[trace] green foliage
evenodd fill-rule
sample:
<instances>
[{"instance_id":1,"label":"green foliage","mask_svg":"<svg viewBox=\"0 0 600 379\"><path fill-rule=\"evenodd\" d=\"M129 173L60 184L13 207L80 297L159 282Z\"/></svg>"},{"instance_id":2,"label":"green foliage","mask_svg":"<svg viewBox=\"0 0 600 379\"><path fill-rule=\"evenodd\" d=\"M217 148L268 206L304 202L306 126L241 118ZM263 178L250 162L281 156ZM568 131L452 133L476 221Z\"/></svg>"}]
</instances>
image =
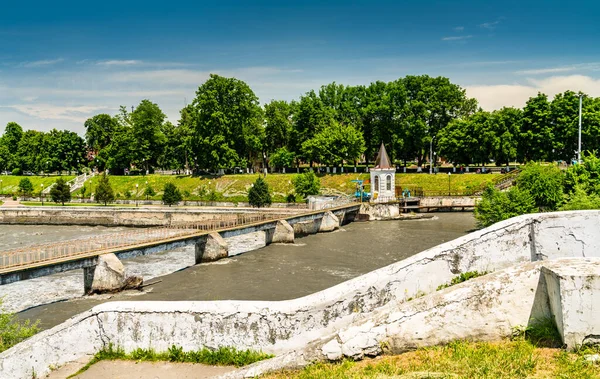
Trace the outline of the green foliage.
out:
<instances>
[{"instance_id":1,"label":"green foliage","mask_svg":"<svg viewBox=\"0 0 600 379\"><path fill-rule=\"evenodd\" d=\"M295 193L303 198L312 195L316 195L319 193L321 185L318 177L311 171L306 173L295 175L292 181L295 189Z\"/></svg>"},{"instance_id":2,"label":"green foliage","mask_svg":"<svg viewBox=\"0 0 600 379\"><path fill-rule=\"evenodd\" d=\"M195 351L185 352L182 347L173 345L165 352L157 352L152 349L146 349L138 348L130 353L126 353L122 347L116 347L110 342L108 347L102 349L82 368L70 377L74 377L86 371L94 364L100 361L107 360L119 360L152 361L150 362L160 361L184 363L197 363L209 365L213 365L242 367L253 363L274 357L273 355L262 353L264 352L249 350L238 350L232 347L221 347L215 350L205 348Z\"/></svg>"},{"instance_id":3,"label":"green foliage","mask_svg":"<svg viewBox=\"0 0 600 379\"><path fill-rule=\"evenodd\" d=\"M50 195L52 199L55 203L60 203L64 206L64 202L70 202L71 198L71 192L69 186L63 178L57 179L55 184L50 190Z\"/></svg>"},{"instance_id":4,"label":"green foliage","mask_svg":"<svg viewBox=\"0 0 600 379\"><path fill-rule=\"evenodd\" d=\"M346 161L353 161L359 158L365 150L364 141L361 133L354 127L350 125L343 125L333 120L329 125L325 126L322 130L313 137L303 143L301 149L303 156L312 161L331 165L340 164Z\"/></svg>"},{"instance_id":5,"label":"green foliage","mask_svg":"<svg viewBox=\"0 0 600 379\"><path fill-rule=\"evenodd\" d=\"M248 201L251 206L256 207L261 207L271 205L272 201L268 185L260 175L256 180L253 185L248 192Z\"/></svg>"},{"instance_id":6,"label":"green foliage","mask_svg":"<svg viewBox=\"0 0 600 379\"><path fill-rule=\"evenodd\" d=\"M296 195L292 193L291 193L287 195L286 200L287 203L295 203L296 201Z\"/></svg>"},{"instance_id":7,"label":"green foliage","mask_svg":"<svg viewBox=\"0 0 600 379\"><path fill-rule=\"evenodd\" d=\"M489 184L482 196L482 200L478 202L475 208L475 215L479 227L486 227L503 220L520 215L528 213L534 213L537 209L533 197L529 192L518 187L511 187L509 191L505 192L501 192Z\"/></svg>"},{"instance_id":8,"label":"green foliage","mask_svg":"<svg viewBox=\"0 0 600 379\"><path fill-rule=\"evenodd\" d=\"M144 190L143 195L146 196L146 200L147 199L156 195L156 194L153 188L150 184L147 184Z\"/></svg>"},{"instance_id":9,"label":"green foliage","mask_svg":"<svg viewBox=\"0 0 600 379\"><path fill-rule=\"evenodd\" d=\"M583 189L586 193L591 195L596 194L600 194L600 157L597 157L595 153L589 152L591 153L584 153L582 157L582 163L571 166L566 170L565 177L565 193L572 193L577 186Z\"/></svg>"},{"instance_id":10,"label":"green foliage","mask_svg":"<svg viewBox=\"0 0 600 379\"><path fill-rule=\"evenodd\" d=\"M554 165L542 165L538 163L528 163L519 175L516 182L519 189L529 192L533 197L536 206L541 209L556 210L560 205L563 199L564 176L560 169Z\"/></svg>"},{"instance_id":11,"label":"green foliage","mask_svg":"<svg viewBox=\"0 0 600 379\"><path fill-rule=\"evenodd\" d=\"M295 154L289 151L284 147L283 147L276 150L270 157L270 162L273 166L277 168L290 167L292 166L295 158Z\"/></svg>"},{"instance_id":12,"label":"green foliage","mask_svg":"<svg viewBox=\"0 0 600 379\"><path fill-rule=\"evenodd\" d=\"M2 304L0 299L0 352L2 352L39 332L38 322L32 323L28 320L24 321L19 321L15 315L11 313L7 313L2 310Z\"/></svg>"},{"instance_id":13,"label":"green foliage","mask_svg":"<svg viewBox=\"0 0 600 379\"><path fill-rule=\"evenodd\" d=\"M576 185L573 192L566 196L566 200L562 206L561 206L560 210L564 211L583 210L600 209L600 196L594 193L589 195L584 189L583 185Z\"/></svg>"},{"instance_id":14,"label":"green foliage","mask_svg":"<svg viewBox=\"0 0 600 379\"><path fill-rule=\"evenodd\" d=\"M530 323L527 327L517 327L513 329L512 340L526 340L530 342L535 346L546 347L562 347L562 342L561 337L554 320L552 317L546 317L539 319L532 319Z\"/></svg>"},{"instance_id":15,"label":"green foliage","mask_svg":"<svg viewBox=\"0 0 600 379\"><path fill-rule=\"evenodd\" d=\"M111 202L115 200L113 189L108 176L104 172L100 178L100 179L96 188L95 198L98 203L104 203L105 207L109 202Z\"/></svg>"},{"instance_id":16,"label":"green foliage","mask_svg":"<svg viewBox=\"0 0 600 379\"><path fill-rule=\"evenodd\" d=\"M124 194L125 199L131 199L132 195L131 191L127 190ZM118 198L120 194L117 194L117 196Z\"/></svg>"},{"instance_id":17,"label":"green foliage","mask_svg":"<svg viewBox=\"0 0 600 379\"><path fill-rule=\"evenodd\" d=\"M26 196L31 196L33 192L33 186L29 178L24 178L22 179L21 179L18 186L18 190L21 196L25 197Z\"/></svg>"},{"instance_id":18,"label":"green foliage","mask_svg":"<svg viewBox=\"0 0 600 379\"><path fill-rule=\"evenodd\" d=\"M85 185L79 190L80 196L81 194L82 199L84 199L87 191L87 187Z\"/></svg>"},{"instance_id":19,"label":"green foliage","mask_svg":"<svg viewBox=\"0 0 600 379\"><path fill-rule=\"evenodd\" d=\"M175 184L170 182L165 184L163 191L162 200L164 204L171 206L178 203L183 200L182 194L181 193Z\"/></svg>"},{"instance_id":20,"label":"green foliage","mask_svg":"<svg viewBox=\"0 0 600 379\"><path fill-rule=\"evenodd\" d=\"M14 168L11 173L11 174L15 176L19 176L22 175L22 170L19 168Z\"/></svg>"},{"instance_id":21,"label":"green foliage","mask_svg":"<svg viewBox=\"0 0 600 379\"><path fill-rule=\"evenodd\" d=\"M455 285L477 277L483 276L488 274L488 272L469 271L469 272L462 273L459 275L453 278L449 283L438 286L436 290L438 291Z\"/></svg>"}]
</instances>

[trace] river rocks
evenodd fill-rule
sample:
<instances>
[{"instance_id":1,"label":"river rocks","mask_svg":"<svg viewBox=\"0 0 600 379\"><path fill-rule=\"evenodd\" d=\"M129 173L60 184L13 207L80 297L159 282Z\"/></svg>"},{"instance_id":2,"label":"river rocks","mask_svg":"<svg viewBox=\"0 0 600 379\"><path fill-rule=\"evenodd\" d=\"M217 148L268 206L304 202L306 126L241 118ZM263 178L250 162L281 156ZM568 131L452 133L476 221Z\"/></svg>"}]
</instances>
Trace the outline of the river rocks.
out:
<instances>
[{"instance_id":1,"label":"river rocks","mask_svg":"<svg viewBox=\"0 0 600 379\"><path fill-rule=\"evenodd\" d=\"M120 260L113 254L105 254L98 257L98 261L96 266L88 269L85 280L91 281L91 285L87 284L85 289L87 293L99 293L116 292L125 289L138 289L143 283L143 278L140 276L126 276L125 268ZM88 275L93 272L91 277Z\"/></svg>"},{"instance_id":2,"label":"river rocks","mask_svg":"<svg viewBox=\"0 0 600 379\"><path fill-rule=\"evenodd\" d=\"M294 243L294 229L287 221L283 220L278 220L272 239L272 243Z\"/></svg>"},{"instance_id":3,"label":"river rocks","mask_svg":"<svg viewBox=\"0 0 600 379\"><path fill-rule=\"evenodd\" d=\"M195 246L196 264L206 262L210 262L225 258L228 256L228 246L227 242L223 239L219 233L211 233L204 238L200 240Z\"/></svg>"},{"instance_id":4,"label":"river rocks","mask_svg":"<svg viewBox=\"0 0 600 379\"><path fill-rule=\"evenodd\" d=\"M325 213L323 217L319 228L319 232L330 232L339 229L340 223L340 222L337 216L336 216L331 212L329 211Z\"/></svg>"}]
</instances>

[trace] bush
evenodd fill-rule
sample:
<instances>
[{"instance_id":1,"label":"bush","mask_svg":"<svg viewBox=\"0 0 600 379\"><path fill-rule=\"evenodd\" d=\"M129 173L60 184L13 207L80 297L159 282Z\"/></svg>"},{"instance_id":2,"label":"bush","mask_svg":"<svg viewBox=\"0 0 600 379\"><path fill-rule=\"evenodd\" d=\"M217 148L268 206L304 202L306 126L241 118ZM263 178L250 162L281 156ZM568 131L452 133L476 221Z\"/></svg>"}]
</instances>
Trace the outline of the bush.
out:
<instances>
[{"instance_id":1,"label":"bush","mask_svg":"<svg viewBox=\"0 0 600 379\"><path fill-rule=\"evenodd\" d=\"M251 206L256 207L261 207L270 205L272 203L271 194L270 196L268 185L260 175L248 192L248 200Z\"/></svg>"},{"instance_id":2,"label":"bush","mask_svg":"<svg viewBox=\"0 0 600 379\"><path fill-rule=\"evenodd\" d=\"M287 150L287 148L283 147L275 151L270 157L270 162L274 167L279 168L288 167L292 166L295 157L294 153Z\"/></svg>"},{"instance_id":3,"label":"bush","mask_svg":"<svg viewBox=\"0 0 600 379\"><path fill-rule=\"evenodd\" d=\"M2 308L1 299L0 301L0 352L2 352L39 332L38 322L32 323L28 320L21 322L17 319L15 315L11 313L3 313Z\"/></svg>"},{"instance_id":4,"label":"bush","mask_svg":"<svg viewBox=\"0 0 600 379\"><path fill-rule=\"evenodd\" d=\"M18 187L19 192L23 197L27 196L31 196L33 192L33 186L29 178L24 178L20 180Z\"/></svg>"},{"instance_id":5,"label":"bush","mask_svg":"<svg viewBox=\"0 0 600 379\"><path fill-rule=\"evenodd\" d=\"M147 201L149 197L153 197L156 194L154 190L150 185L151 184L147 184L143 194L147 197L146 198Z\"/></svg>"},{"instance_id":6,"label":"bush","mask_svg":"<svg viewBox=\"0 0 600 379\"><path fill-rule=\"evenodd\" d=\"M105 206L110 202L114 201L115 198L112 186L111 186L109 178L104 172L100 178L100 179L96 189L96 201L99 203L104 203Z\"/></svg>"},{"instance_id":7,"label":"bush","mask_svg":"<svg viewBox=\"0 0 600 379\"><path fill-rule=\"evenodd\" d=\"M295 203L296 201L296 195L291 193L287 195L286 200L287 203Z\"/></svg>"},{"instance_id":8,"label":"bush","mask_svg":"<svg viewBox=\"0 0 600 379\"><path fill-rule=\"evenodd\" d=\"M600 197L596 194L587 194L582 185L576 185L573 192L566 197L566 201L560 209L564 211L576 210L600 209Z\"/></svg>"},{"instance_id":9,"label":"bush","mask_svg":"<svg viewBox=\"0 0 600 379\"><path fill-rule=\"evenodd\" d=\"M536 206L541 209L557 210L563 200L564 175L556 165L542 165L538 163L529 163L519 175L516 181L518 187L522 190L529 192L532 196Z\"/></svg>"},{"instance_id":10,"label":"bush","mask_svg":"<svg viewBox=\"0 0 600 379\"><path fill-rule=\"evenodd\" d=\"M16 168L12 170L12 175L13 175L17 176L22 175L22 170L20 168Z\"/></svg>"},{"instance_id":11,"label":"bush","mask_svg":"<svg viewBox=\"0 0 600 379\"><path fill-rule=\"evenodd\" d=\"M162 197L162 200L164 204L171 206L178 203L182 200L182 196L179 190L174 184L169 182L165 184Z\"/></svg>"},{"instance_id":12,"label":"bush","mask_svg":"<svg viewBox=\"0 0 600 379\"><path fill-rule=\"evenodd\" d=\"M125 194L124 192L124 197L127 199L131 199L132 195L132 193L128 190L126 190Z\"/></svg>"},{"instance_id":13,"label":"bush","mask_svg":"<svg viewBox=\"0 0 600 379\"><path fill-rule=\"evenodd\" d=\"M296 194L304 198L310 195L317 195L320 190L320 181L318 177L311 171L306 173L295 175L293 179L293 183L295 190Z\"/></svg>"},{"instance_id":14,"label":"bush","mask_svg":"<svg viewBox=\"0 0 600 379\"><path fill-rule=\"evenodd\" d=\"M64 202L70 202L71 198L71 194L69 185L65 181L63 178L59 178L51 189L50 191L50 195L52 199L55 203L60 203L64 206Z\"/></svg>"},{"instance_id":15,"label":"bush","mask_svg":"<svg viewBox=\"0 0 600 379\"><path fill-rule=\"evenodd\" d=\"M520 215L528 213L532 213L537 210L533 197L529 192L518 187L513 187L507 192L501 192L495 188L490 183L482 195L482 200L475 206L475 216L479 227L486 227L503 220Z\"/></svg>"}]
</instances>

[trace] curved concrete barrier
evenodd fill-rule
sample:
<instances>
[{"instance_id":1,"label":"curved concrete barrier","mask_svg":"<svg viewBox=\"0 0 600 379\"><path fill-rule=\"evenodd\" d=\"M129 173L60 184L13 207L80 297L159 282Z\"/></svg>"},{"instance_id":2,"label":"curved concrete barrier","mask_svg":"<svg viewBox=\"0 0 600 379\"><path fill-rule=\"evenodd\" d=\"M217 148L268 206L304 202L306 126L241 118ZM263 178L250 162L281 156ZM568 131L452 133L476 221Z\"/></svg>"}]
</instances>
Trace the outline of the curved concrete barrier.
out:
<instances>
[{"instance_id":1,"label":"curved concrete barrier","mask_svg":"<svg viewBox=\"0 0 600 379\"><path fill-rule=\"evenodd\" d=\"M112 343L129 350L139 347L163 350L174 344L189 350L204 347L230 346L259 349L281 355L298 349L310 342L327 336L365 317L369 313L387 304L401 303L420 292L429 293L461 272L474 271L497 271L520 263L566 257L600 257L600 210L526 215L507 220L422 252L414 256L319 292L299 299L277 302L235 301L201 302L116 302L102 304L56 327L39 334L0 355L0 373L16 378L31 377L32 368L38 375L47 372L50 365L60 365L96 351L99 347ZM83 335L87 341L81 344Z\"/></svg>"}]
</instances>

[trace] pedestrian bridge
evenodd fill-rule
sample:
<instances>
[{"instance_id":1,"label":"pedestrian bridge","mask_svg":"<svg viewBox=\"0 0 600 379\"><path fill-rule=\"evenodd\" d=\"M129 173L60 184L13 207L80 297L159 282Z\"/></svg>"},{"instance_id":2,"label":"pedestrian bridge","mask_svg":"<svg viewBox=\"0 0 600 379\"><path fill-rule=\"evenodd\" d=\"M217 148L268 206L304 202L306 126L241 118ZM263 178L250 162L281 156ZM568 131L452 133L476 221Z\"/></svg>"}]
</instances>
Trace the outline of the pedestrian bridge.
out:
<instances>
[{"instance_id":1,"label":"pedestrian bridge","mask_svg":"<svg viewBox=\"0 0 600 379\"><path fill-rule=\"evenodd\" d=\"M360 204L354 203L324 210L293 214L262 213L258 214L224 214L219 219L153 228L140 229L88 238L71 240L48 244L36 245L0 252L0 285L44 276L75 269L84 269L84 290L88 290L100 255L112 253L121 259L156 253L189 245L196 245L196 264L209 260L204 254L208 241L216 236L226 240L239 235L251 233L259 233L263 235L264 245L272 243L276 228L285 223L293 237L325 231L329 231L332 222L338 226L353 221L360 208Z\"/></svg>"}]
</instances>

